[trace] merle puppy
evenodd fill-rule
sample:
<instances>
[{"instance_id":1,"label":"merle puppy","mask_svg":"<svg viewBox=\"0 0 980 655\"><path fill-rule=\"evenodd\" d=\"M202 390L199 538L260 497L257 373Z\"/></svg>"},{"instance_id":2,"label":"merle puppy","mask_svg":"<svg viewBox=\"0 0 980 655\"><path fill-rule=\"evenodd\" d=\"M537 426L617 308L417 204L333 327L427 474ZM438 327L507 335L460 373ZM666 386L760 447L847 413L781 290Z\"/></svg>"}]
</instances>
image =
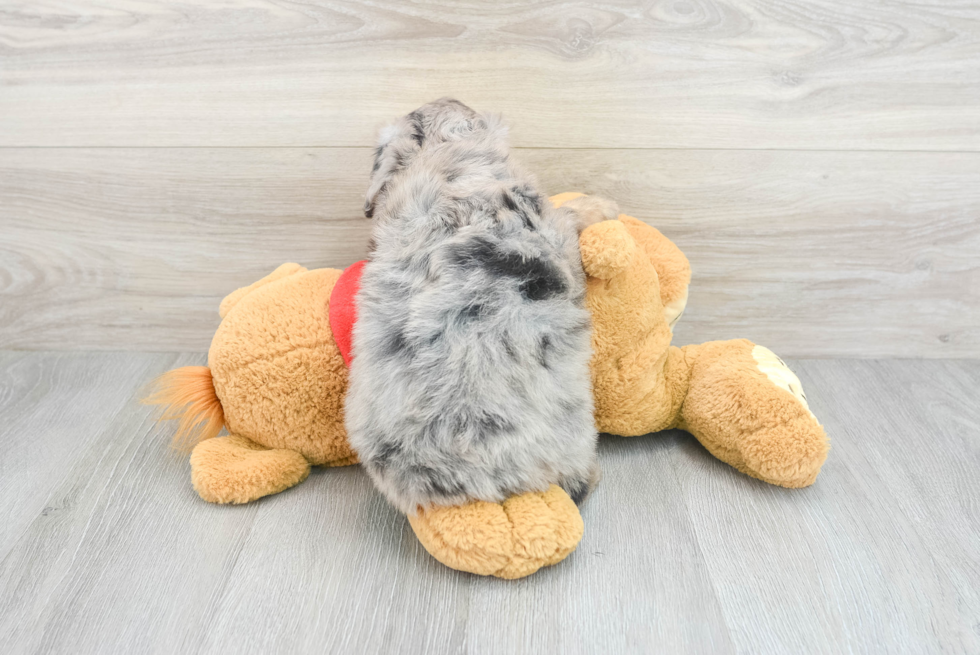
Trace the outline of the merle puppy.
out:
<instances>
[{"instance_id":1,"label":"merle puppy","mask_svg":"<svg viewBox=\"0 0 980 655\"><path fill-rule=\"evenodd\" d=\"M345 415L350 442L378 488L399 509L408 514L431 505L456 505L475 500L499 502L513 495L559 484L579 503L597 481L596 438L590 382L590 317L584 306L585 283L578 246L578 231L588 223L617 214L613 204L590 199L575 209L555 209L537 192L534 180L510 160L505 129L496 117L478 114L458 101L445 98L421 107L381 132L364 213L373 219L372 251L361 278Z\"/></svg>"}]
</instances>

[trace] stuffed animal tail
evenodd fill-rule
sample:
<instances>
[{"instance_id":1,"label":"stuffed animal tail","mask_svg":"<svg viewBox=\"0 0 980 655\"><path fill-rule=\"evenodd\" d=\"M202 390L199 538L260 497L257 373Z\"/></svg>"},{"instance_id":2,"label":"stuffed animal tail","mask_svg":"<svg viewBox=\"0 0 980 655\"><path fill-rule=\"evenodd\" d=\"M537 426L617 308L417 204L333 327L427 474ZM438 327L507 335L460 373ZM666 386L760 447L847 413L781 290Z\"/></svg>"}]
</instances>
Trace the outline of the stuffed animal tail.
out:
<instances>
[{"instance_id":1,"label":"stuffed animal tail","mask_svg":"<svg viewBox=\"0 0 980 655\"><path fill-rule=\"evenodd\" d=\"M188 450L201 441L217 436L224 425L223 409L215 391L210 370L207 366L188 366L168 371L156 379L151 385L152 392L142 400L143 404L163 406L163 412L158 420L179 420L178 429L173 440L174 446L182 450Z\"/></svg>"}]
</instances>

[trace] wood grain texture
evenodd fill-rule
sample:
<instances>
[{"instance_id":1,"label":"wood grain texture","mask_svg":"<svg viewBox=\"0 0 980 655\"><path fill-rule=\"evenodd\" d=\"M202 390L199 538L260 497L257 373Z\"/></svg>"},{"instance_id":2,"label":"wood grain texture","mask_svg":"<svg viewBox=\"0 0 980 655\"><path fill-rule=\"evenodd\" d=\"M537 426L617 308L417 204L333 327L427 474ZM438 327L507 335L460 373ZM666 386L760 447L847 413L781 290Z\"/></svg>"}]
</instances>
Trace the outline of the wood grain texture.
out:
<instances>
[{"instance_id":1,"label":"wood grain texture","mask_svg":"<svg viewBox=\"0 0 980 655\"><path fill-rule=\"evenodd\" d=\"M677 330L677 344L745 336L788 356L911 357L978 357L980 346L980 153L893 153L582 150L529 149L514 153L537 173L548 192L579 189L616 199L624 210L657 226L685 250L695 270L688 309ZM206 350L218 321L217 306L224 295L263 276L285 261L341 268L365 256L370 223L359 217L371 151L362 148L290 149L7 149L0 153L0 347L46 349Z\"/></svg>"},{"instance_id":2,"label":"wood grain texture","mask_svg":"<svg viewBox=\"0 0 980 655\"><path fill-rule=\"evenodd\" d=\"M816 484L796 495L737 477L722 463L704 457L700 446L689 442L672 451L684 499L693 514L699 542L729 622L744 627L731 633L739 652L795 652L972 653L980 649L980 519L977 470L980 459L980 414L976 402L980 370L979 362L805 361L793 363L832 442L832 453Z\"/></svg>"},{"instance_id":3,"label":"wood grain texture","mask_svg":"<svg viewBox=\"0 0 980 655\"><path fill-rule=\"evenodd\" d=\"M582 545L564 563L515 582L458 574L436 563L420 548L404 518L387 506L358 467L315 470L308 481L287 492L238 508L200 502L190 487L186 458L176 457L144 408L131 404L132 388L105 388L100 404L118 409L103 421L78 421L75 434L53 429L66 417L91 414L86 378L75 373L46 377L45 402L62 406L62 414L38 415L30 434L48 449L71 452L57 485L5 487L11 502L31 506L33 516L0 553L0 639L7 652L311 653L333 652L574 653L610 652L733 653L973 653L980 649L980 554L975 547L980 537L980 411L975 403L980 361L827 361L792 362L833 442L831 456L813 488L782 490L746 477L710 457L689 435L676 431L630 439L603 437L599 447L604 480L582 509L587 527ZM68 370L72 356L96 372L120 369L152 376L170 365L203 362L201 356L18 353L1 357L0 426L17 417L25 398L40 395L35 381L9 372ZM16 454L19 468L44 467L44 455L0 437L0 462Z\"/></svg>"},{"instance_id":4,"label":"wood grain texture","mask_svg":"<svg viewBox=\"0 0 980 655\"><path fill-rule=\"evenodd\" d=\"M481 109L505 112L513 121L516 145L544 147L751 148L980 150L980 5L939 0L857 3L846 0L703 0L505 3L234 0L217 6L160 1L45 2L7 3L0 13L0 116L0 146L362 146L372 144L377 125L440 95L454 95Z\"/></svg>"},{"instance_id":5,"label":"wood grain texture","mask_svg":"<svg viewBox=\"0 0 980 655\"><path fill-rule=\"evenodd\" d=\"M6 353L0 353L0 516L4 517L0 535L0 558L4 555L19 536L38 515L53 516L70 507L75 500L72 492L55 504L46 502L50 493L68 476L80 453L93 451L100 452L108 445L97 440L104 428L132 399L153 371L161 372L176 360L173 355L115 354L88 355L68 353L46 355Z\"/></svg>"}]
</instances>

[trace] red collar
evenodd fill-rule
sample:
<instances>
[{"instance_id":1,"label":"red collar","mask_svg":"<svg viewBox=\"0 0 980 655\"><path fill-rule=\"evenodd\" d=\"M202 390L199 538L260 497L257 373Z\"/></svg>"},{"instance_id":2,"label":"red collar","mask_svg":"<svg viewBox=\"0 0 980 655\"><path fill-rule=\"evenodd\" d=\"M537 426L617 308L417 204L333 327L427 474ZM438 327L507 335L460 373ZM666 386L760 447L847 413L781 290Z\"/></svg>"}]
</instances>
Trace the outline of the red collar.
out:
<instances>
[{"instance_id":1,"label":"red collar","mask_svg":"<svg viewBox=\"0 0 980 655\"><path fill-rule=\"evenodd\" d=\"M352 359L351 347L352 341L352 330L357 318L356 295L359 289L361 275L366 261L362 260L351 265L344 270L332 290L329 302L329 322L334 338L346 365L349 367Z\"/></svg>"}]
</instances>

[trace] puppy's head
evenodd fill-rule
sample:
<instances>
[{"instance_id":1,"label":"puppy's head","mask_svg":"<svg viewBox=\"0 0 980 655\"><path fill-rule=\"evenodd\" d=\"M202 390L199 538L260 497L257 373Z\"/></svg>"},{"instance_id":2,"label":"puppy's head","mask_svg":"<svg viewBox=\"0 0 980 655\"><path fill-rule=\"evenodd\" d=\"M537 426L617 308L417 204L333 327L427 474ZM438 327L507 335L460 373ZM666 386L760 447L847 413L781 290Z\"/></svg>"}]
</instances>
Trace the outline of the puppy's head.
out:
<instances>
[{"instance_id":1,"label":"puppy's head","mask_svg":"<svg viewBox=\"0 0 980 655\"><path fill-rule=\"evenodd\" d=\"M369 219L373 216L376 205L386 186L397 173L407 167L425 148L445 142L468 138L477 133L499 128L499 122L493 117L479 114L459 101L451 98L443 98L426 104L383 129L380 134L375 154L370 183L364 207L365 214Z\"/></svg>"}]
</instances>

